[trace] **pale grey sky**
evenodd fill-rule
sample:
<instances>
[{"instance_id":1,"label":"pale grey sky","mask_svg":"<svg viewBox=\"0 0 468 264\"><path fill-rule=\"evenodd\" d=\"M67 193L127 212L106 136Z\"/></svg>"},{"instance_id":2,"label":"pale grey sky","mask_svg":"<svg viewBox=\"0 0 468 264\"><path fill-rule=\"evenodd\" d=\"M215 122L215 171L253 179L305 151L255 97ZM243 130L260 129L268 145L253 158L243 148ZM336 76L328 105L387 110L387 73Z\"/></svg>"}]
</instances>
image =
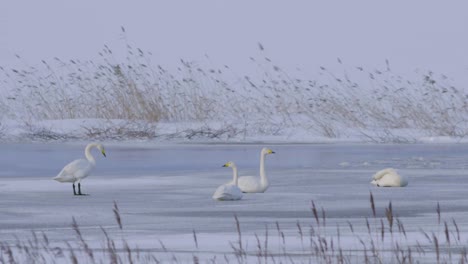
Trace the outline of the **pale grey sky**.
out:
<instances>
[{"instance_id":1,"label":"pale grey sky","mask_svg":"<svg viewBox=\"0 0 468 264\"><path fill-rule=\"evenodd\" d=\"M409 71L417 68L430 69L457 77L468 75L468 1L401 0L385 1L368 0L344 1L259 1L247 0L227 1L219 0L139 1L93 0L71 1L57 0L21 1L1 1L0 6L0 65L6 66L15 65L14 54L19 54L32 64L39 63L40 59L63 58L93 59L105 44L114 47L122 47L120 25L126 28L129 41L134 45L153 52L154 60L165 65L174 65L182 58L201 61L205 53L215 62L241 68L248 63L249 56L258 54L257 42L263 43L269 56L280 65L288 67L300 67L306 70L315 70L319 65L333 65L340 56L347 65L382 66L388 57L393 67L401 71Z\"/></svg>"}]
</instances>

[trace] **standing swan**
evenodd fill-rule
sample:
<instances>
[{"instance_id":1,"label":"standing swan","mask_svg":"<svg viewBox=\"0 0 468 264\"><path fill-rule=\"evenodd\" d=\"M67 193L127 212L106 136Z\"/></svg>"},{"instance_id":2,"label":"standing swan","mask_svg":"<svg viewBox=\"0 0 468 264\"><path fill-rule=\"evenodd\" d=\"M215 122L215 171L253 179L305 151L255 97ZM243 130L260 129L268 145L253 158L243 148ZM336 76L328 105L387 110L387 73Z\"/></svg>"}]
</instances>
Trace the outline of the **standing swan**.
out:
<instances>
[{"instance_id":1,"label":"standing swan","mask_svg":"<svg viewBox=\"0 0 468 264\"><path fill-rule=\"evenodd\" d=\"M91 172L95 168L96 162L90 151L95 147L100 150L102 154L106 157L105 150L102 144L96 143L91 143L86 146L85 151L85 155L86 159L81 159L75 160L66 165L57 176L53 178L55 180L59 182L73 182L73 189L74 195L83 195L81 192L81 183L80 185L81 180L87 177ZM78 194L76 193L75 186L75 182L78 182Z\"/></svg>"},{"instance_id":2,"label":"standing swan","mask_svg":"<svg viewBox=\"0 0 468 264\"><path fill-rule=\"evenodd\" d=\"M387 168L377 172L373 177L371 184L375 185L378 187L404 187L408 185L408 181L403 177L398 174L395 169L389 168Z\"/></svg>"},{"instance_id":3,"label":"standing swan","mask_svg":"<svg viewBox=\"0 0 468 264\"><path fill-rule=\"evenodd\" d=\"M240 200L243 196L242 192L237 185L238 185L238 177L237 168L234 162L229 162L225 164L224 163L223 167L232 167L233 171L233 179L232 183L225 184L218 187L214 194L212 198L215 200Z\"/></svg>"},{"instance_id":4,"label":"standing swan","mask_svg":"<svg viewBox=\"0 0 468 264\"><path fill-rule=\"evenodd\" d=\"M252 176L243 176L239 178L239 182L238 187L245 193L261 193L265 192L268 188L269 184L265 171L265 156L270 154L274 154L275 152L268 148L264 148L261 150L260 161L260 177Z\"/></svg>"}]
</instances>

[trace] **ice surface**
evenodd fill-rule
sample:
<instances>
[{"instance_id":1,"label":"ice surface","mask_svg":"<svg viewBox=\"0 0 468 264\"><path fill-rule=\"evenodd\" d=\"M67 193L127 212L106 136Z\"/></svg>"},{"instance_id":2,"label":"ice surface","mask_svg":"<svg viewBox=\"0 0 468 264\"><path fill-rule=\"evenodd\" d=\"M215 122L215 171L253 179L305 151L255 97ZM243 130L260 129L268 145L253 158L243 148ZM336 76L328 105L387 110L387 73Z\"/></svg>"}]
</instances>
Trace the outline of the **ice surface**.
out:
<instances>
[{"instance_id":1,"label":"ice surface","mask_svg":"<svg viewBox=\"0 0 468 264\"><path fill-rule=\"evenodd\" d=\"M114 237L123 236L134 245L144 248L157 248L160 240L170 249L190 252L194 251L193 230L198 234L199 249L210 256L232 252L229 242L238 240L234 216L238 216L244 238L255 249L255 234L264 234L267 226L272 237L272 250L278 250L276 222L284 232L289 247L301 251L296 223L307 226L315 222L311 209L312 199L319 209L324 207L327 218L327 234L334 234L339 224L343 238L342 244L351 248L357 247L347 225L352 223L357 234L366 234L365 217L373 218L369 200L369 192L373 193L376 203L378 217L385 217L384 209L391 200L394 213L403 223L412 241L424 240L420 228L428 232L442 232L438 226L436 207L440 202L443 220L456 219L464 240L468 229L467 173L468 161L468 147L464 145L446 144L427 145L421 144L405 145L321 144L284 144L268 145L277 153L266 158L266 169L271 185L265 194L244 194L243 200L224 202L214 201L210 198L216 187L230 179L232 172L221 167L228 160L236 161L240 175L257 174L260 150L263 146L252 144L181 144L163 145L139 143L131 144L106 144L107 158L102 157L96 150L97 167L94 173L82 182L83 191L91 195L81 197L73 196L71 185L51 180L68 161L83 156L85 143L58 144L0 144L0 232L3 242L15 243L16 237L30 236L31 230L47 232L50 240L55 242L75 240L75 234L71 227L72 216L76 219L84 235L92 245L99 247L103 237L100 227L104 227ZM375 171L391 166L410 179L407 188L375 188L368 183ZM113 201L117 201L123 221L123 231L119 230L112 211Z\"/></svg>"}]
</instances>

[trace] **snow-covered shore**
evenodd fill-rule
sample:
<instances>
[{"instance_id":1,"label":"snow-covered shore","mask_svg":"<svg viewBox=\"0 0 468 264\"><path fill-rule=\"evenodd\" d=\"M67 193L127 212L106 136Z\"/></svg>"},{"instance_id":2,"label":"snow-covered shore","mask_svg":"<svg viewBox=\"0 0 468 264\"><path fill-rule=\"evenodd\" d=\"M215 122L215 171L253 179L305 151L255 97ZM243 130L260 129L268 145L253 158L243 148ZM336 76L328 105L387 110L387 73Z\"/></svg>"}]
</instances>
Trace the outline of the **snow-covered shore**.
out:
<instances>
[{"instance_id":1,"label":"snow-covered shore","mask_svg":"<svg viewBox=\"0 0 468 264\"><path fill-rule=\"evenodd\" d=\"M75 142L97 140L112 142L144 142L177 143L308 143L424 143L428 144L439 143L468 143L468 137L443 136L431 135L431 131L412 129L379 129L369 130L350 128L344 129L339 137L326 137L313 130L299 126L285 128L273 135L254 133L241 126L237 127L221 122L159 122L151 125L144 121L109 120L101 119L67 119L63 120L52 120L28 122L11 120L2 120L0 132L0 141L7 142Z\"/></svg>"}]
</instances>

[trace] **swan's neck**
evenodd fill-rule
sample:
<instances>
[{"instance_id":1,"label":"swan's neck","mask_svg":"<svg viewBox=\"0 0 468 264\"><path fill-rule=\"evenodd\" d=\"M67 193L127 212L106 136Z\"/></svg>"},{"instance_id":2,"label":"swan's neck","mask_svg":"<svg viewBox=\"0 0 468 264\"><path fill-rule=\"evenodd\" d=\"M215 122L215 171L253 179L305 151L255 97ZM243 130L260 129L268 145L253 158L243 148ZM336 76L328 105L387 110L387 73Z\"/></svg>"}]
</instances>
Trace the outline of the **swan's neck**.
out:
<instances>
[{"instance_id":1,"label":"swan's neck","mask_svg":"<svg viewBox=\"0 0 468 264\"><path fill-rule=\"evenodd\" d=\"M92 148L97 146L97 144L91 143L90 145L89 143L85 149L85 156L88 161L93 164L97 163L96 162L92 154L91 155L91 150Z\"/></svg>"},{"instance_id":2,"label":"swan's neck","mask_svg":"<svg viewBox=\"0 0 468 264\"><path fill-rule=\"evenodd\" d=\"M264 186L268 185L268 180L266 176L265 169L265 154L261 153L260 160L260 176L261 184Z\"/></svg>"},{"instance_id":3,"label":"swan's neck","mask_svg":"<svg viewBox=\"0 0 468 264\"><path fill-rule=\"evenodd\" d=\"M238 186L238 173L237 168L236 166L232 166L233 172L233 182L235 186Z\"/></svg>"}]
</instances>

